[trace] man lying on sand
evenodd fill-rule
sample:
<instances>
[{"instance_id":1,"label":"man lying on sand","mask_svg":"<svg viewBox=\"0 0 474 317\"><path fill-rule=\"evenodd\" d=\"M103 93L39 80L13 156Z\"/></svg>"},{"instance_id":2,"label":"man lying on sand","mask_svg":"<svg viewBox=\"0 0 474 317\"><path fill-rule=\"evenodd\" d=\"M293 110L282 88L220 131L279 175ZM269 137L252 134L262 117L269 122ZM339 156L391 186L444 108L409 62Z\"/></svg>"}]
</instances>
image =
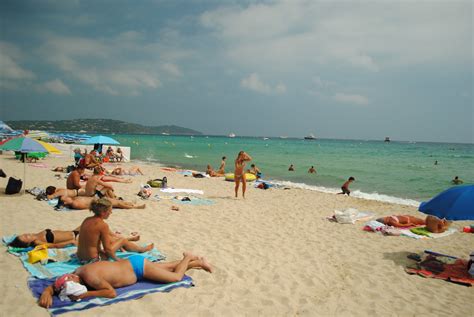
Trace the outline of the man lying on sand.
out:
<instances>
[{"instance_id":1,"label":"man lying on sand","mask_svg":"<svg viewBox=\"0 0 474 317\"><path fill-rule=\"evenodd\" d=\"M132 285L144 279L160 283L169 283L181 281L186 271L190 269L203 269L211 274L213 270L212 266L207 262L205 258L196 256L188 252L184 252L182 260L167 263L157 262L151 262L139 255L134 255L126 259L113 262L99 262L88 264L78 268L73 274L67 274L58 278L53 285L48 286L43 292L38 302L41 307L49 308L52 304L52 295L60 293L68 296L73 300L77 300L89 297L100 297L113 298L117 296L115 288ZM67 289L80 289L81 294L76 296L67 294ZM65 287L66 283L74 283L72 287Z\"/></svg>"},{"instance_id":2,"label":"man lying on sand","mask_svg":"<svg viewBox=\"0 0 474 317\"><path fill-rule=\"evenodd\" d=\"M153 249L154 244L150 244L145 247L138 246L126 238L120 237L112 233L108 225L104 220L108 219L112 212L112 204L106 197L98 200L94 200L91 204L90 210L95 214L85 219L81 225L79 236L77 255L78 259L84 264L99 261L105 259L119 260L116 256L116 250L123 249L127 251L142 253Z\"/></svg>"},{"instance_id":3,"label":"man lying on sand","mask_svg":"<svg viewBox=\"0 0 474 317\"><path fill-rule=\"evenodd\" d=\"M93 202L98 199L94 197L88 197L82 196L76 197L62 196L60 199L61 204L69 208L79 210L90 209ZM113 208L124 209L145 209L146 205L145 204L139 205L129 202L122 200L110 198L106 198L111 202Z\"/></svg>"},{"instance_id":4,"label":"man lying on sand","mask_svg":"<svg viewBox=\"0 0 474 317\"><path fill-rule=\"evenodd\" d=\"M86 194L85 190L83 189L75 189L57 188L54 186L48 186L45 191L46 194L48 199L52 199L60 197L68 197L85 196Z\"/></svg>"}]
</instances>

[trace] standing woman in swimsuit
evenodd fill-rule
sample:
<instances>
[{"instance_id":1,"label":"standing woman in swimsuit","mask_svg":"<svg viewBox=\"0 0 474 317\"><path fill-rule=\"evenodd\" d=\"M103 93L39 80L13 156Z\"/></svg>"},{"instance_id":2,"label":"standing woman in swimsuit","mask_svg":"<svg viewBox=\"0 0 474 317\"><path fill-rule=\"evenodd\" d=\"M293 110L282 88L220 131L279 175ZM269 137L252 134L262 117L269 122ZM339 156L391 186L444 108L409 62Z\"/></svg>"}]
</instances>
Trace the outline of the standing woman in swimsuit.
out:
<instances>
[{"instance_id":1,"label":"standing woman in swimsuit","mask_svg":"<svg viewBox=\"0 0 474 317\"><path fill-rule=\"evenodd\" d=\"M46 229L42 231L35 234L31 233L27 233L18 235L8 246L22 248L34 247L38 245L47 244L51 248L62 248L68 245L72 244L77 245L77 237L79 234L80 227L79 227L72 231L66 231Z\"/></svg>"},{"instance_id":2,"label":"standing woman in swimsuit","mask_svg":"<svg viewBox=\"0 0 474 317\"><path fill-rule=\"evenodd\" d=\"M246 185L245 170L244 172L245 165L247 161L251 161L253 159L244 151L240 151L235 161L234 181L235 183L235 196L237 199L238 195L238 191L240 183L241 181L242 183L242 197L245 198Z\"/></svg>"}]
</instances>

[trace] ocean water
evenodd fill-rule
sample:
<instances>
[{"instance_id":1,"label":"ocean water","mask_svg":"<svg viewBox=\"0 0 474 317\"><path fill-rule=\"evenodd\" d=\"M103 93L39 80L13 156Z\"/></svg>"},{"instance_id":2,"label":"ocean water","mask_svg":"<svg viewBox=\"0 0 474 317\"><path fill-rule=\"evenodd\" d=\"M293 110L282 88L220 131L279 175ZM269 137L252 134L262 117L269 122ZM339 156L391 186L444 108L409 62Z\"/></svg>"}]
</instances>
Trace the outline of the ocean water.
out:
<instances>
[{"instance_id":1,"label":"ocean water","mask_svg":"<svg viewBox=\"0 0 474 317\"><path fill-rule=\"evenodd\" d=\"M233 172L234 159L240 150L244 150L252 156L253 161L247 164L255 163L263 173L265 179L278 181L291 186L327 192L340 192L340 186L352 175L356 180L350 187L353 196L369 199L415 205L452 186L451 181L457 175L467 184L474 183L474 144L460 144L413 142L395 142L321 139L313 140L272 138L265 140L261 138L239 137L234 138L210 136L195 136L133 135L113 135L123 145L131 147L133 160L157 162L170 166L205 171L207 163L217 169L223 156L227 157L226 172ZM317 170L317 174L308 174L308 168L313 165ZM295 172L289 172L288 168L291 163L295 166Z\"/></svg>"}]
</instances>

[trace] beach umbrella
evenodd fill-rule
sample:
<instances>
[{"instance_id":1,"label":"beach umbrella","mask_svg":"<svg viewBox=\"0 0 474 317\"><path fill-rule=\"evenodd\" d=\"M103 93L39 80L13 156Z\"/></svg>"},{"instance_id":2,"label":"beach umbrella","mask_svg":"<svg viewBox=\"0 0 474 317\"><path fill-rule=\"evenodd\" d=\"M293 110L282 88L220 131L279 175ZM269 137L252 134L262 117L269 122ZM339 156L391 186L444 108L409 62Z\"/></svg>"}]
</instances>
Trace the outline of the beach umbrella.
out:
<instances>
[{"instance_id":1,"label":"beach umbrella","mask_svg":"<svg viewBox=\"0 0 474 317\"><path fill-rule=\"evenodd\" d=\"M20 137L9 140L0 146L0 150L10 151L14 151L22 153L29 153L33 152L42 153L47 153L60 152L59 150L50 144L26 137ZM24 160L24 191L26 187L26 160ZM45 145L42 144L47 144L47 148Z\"/></svg>"},{"instance_id":2,"label":"beach umbrella","mask_svg":"<svg viewBox=\"0 0 474 317\"><path fill-rule=\"evenodd\" d=\"M450 188L439 194L427 202L422 202L419 207L419 211L420 211L426 214L434 215L440 218L445 218L448 220L474 220L474 185L468 185L464 186L458 186Z\"/></svg>"},{"instance_id":3,"label":"beach umbrella","mask_svg":"<svg viewBox=\"0 0 474 317\"><path fill-rule=\"evenodd\" d=\"M120 143L114 139L106 136L98 135L100 136L96 136L89 138L82 142L82 144L90 144L88 145L94 144L98 144L115 145L119 145Z\"/></svg>"}]
</instances>

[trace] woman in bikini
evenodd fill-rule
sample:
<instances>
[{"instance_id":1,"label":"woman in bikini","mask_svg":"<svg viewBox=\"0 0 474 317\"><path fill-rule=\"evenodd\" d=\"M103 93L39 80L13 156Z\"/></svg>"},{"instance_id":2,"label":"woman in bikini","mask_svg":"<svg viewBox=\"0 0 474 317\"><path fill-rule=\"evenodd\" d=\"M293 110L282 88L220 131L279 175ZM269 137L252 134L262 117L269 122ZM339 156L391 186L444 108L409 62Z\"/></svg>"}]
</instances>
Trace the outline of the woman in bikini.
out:
<instances>
[{"instance_id":1,"label":"woman in bikini","mask_svg":"<svg viewBox=\"0 0 474 317\"><path fill-rule=\"evenodd\" d=\"M247 161L251 161L253 159L244 151L240 151L235 161L234 181L235 183L235 195L236 199L238 197L238 193L240 182L242 182L242 197L245 198L246 185L246 181L244 169Z\"/></svg>"},{"instance_id":2,"label":"woman in bikini","mask_svg":"<svg viewBox=\"0 0 474 317\"><path fill-rule=\"evenodd\" d=\"M392 226L395 227L407 227L425 225L425 220L409 215L392 215L394 216L389 216L377 219L377 221L378 221L386 225Z\"/></svg>"},{"instance_id":3,"label":"woman in bikini","mask_svg":"<svg viewBox=\"0 0 474 317\"><path fill-rule=\"evenodd\" d=\"M63 248L67 246L72 244L77 246L77 239L79 232L80 227L79 227L71 231L66 231L46 229L35 234L33 233L27 233L16 236L14 240L7 245L11 247L23 248L34 247L38 245L46 244L50 248Z\"/></svg>"},{"instance_id":4,"label":"woman in bikini","mask_svg":"<svg viewBox=\"0 0 474 317\"><path fill-rule=\"evenodd\" d=\"M79 227L71 231L66 231L46 229L42 231L35 234L31 233L27 233L16 236L14 240L7 245L11 247L24 248L33 247L40 245L47 244L49 248L63 248L69 245L77 245L80 227ZM137 241L141 238L138 232L132 232L129 237L125 237L129 241ZM119 231L114 233L111 232L110 235L116 239L120 238L124 238Z\"/></svg>"}]
</instances>

